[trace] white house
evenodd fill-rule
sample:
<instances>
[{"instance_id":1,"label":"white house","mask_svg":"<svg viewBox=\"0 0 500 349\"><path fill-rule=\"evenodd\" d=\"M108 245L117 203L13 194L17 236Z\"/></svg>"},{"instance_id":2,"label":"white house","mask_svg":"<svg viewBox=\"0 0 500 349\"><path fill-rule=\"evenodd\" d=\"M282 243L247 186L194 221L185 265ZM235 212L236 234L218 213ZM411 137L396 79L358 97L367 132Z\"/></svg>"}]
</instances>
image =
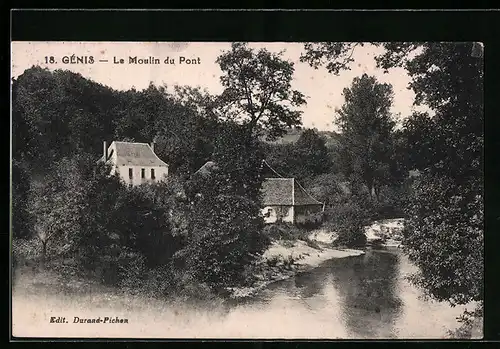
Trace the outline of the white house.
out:
<instances>
[{"instance_id":1,"label":"white house","mask_svg":"<svg viewBox=\"0 0 500 349\"><path fill-rule=\"evenodd\" d=\"M266 223L274 223L280 221L294 223L304 223L312 219L310 218L319 219L315 215L323 211L323 204L308 194L302 186L297 182L295 178L266 178L262 184L263 200L264 207L262 211Z\"/></svg>"},{"instance_id":2,"label":"white house","mask_svg":"<svg viewBox=\"0 0 500 349\"><path fill-rule=\"evenodd\" d=\"M103 143L103 156L98 160L108 163L112 165L112 170L116 174L127 184L136 186L145 183L151 183L163 180L168 176L168 165L157 156L154 151L154 143L149 144L145 143L127 142L123 142L113 141L108 148L106 140Z\"/></svg>"}]
</instances>

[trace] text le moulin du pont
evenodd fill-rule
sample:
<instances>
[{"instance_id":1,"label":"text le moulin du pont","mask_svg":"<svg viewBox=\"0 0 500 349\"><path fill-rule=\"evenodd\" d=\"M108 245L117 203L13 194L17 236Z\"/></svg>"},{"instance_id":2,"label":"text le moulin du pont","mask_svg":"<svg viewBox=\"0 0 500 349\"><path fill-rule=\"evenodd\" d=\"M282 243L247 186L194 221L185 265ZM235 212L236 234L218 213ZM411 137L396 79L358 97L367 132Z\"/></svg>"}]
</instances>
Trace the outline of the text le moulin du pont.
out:
<instances>
[{"instance_id":1,"label":"text le moulin du pont","mask_svg":"<svg viewBox=\"0 0 500 349\"><path fill-rule=\"evenodd\" d=\"M70 55L66 56L62 56L60 61L64 64L84 64L107 63L120 65L121 64L144 65L158 65L162 64L177 65L197 65L201 64L201 57L188 57L184 56L172 57L161 57L163 58L152 56L136 56L120 57L114 56L110 59L104 58L97 59L93 56L85 56ZM58 63L58 59L53 56L45 56L45 63L50 64L54 64Z\"/></svg>"}]
</instances>

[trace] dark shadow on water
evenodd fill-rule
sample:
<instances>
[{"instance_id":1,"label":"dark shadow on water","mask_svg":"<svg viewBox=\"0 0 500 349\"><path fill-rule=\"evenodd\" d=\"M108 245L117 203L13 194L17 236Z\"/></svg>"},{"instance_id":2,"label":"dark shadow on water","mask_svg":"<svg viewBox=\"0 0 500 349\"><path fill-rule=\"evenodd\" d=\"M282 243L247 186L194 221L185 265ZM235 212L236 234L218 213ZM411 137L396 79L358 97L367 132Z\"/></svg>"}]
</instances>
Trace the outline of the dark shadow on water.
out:
<instances>
[{"instance_id":1,"label":"dark shadow on water","mask_svg":"<svg viewBox=\"0 0 500 349\"><path fill-rule=\"evenodd\" d=\"M399 256L389 251L368 249L365 255L353 258L348 258L331 261L330 270L336 280L333 284L341 300L342 317L348 330L354 335L363 338L396 338L393 327L395 322L401 314L402 302L397 293L396 284L398 277Z\"/></svg>"}]
</instances>

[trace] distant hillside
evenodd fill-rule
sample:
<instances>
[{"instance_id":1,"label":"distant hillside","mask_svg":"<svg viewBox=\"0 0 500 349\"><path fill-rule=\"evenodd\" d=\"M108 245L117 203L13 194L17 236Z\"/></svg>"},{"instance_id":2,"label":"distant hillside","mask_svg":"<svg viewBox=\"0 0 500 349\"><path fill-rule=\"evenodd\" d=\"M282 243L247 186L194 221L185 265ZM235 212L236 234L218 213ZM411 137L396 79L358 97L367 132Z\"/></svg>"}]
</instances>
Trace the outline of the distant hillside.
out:
<instances>
[{"instance_id":1,"label":"distant hillside","mask_svg":"<svg viewBox=\"0 0 500 349\"><path fill-rule=\"evenodd\" d=\"M298 129L294 128L289 130L287 134L281 138L275 141L265 141L272 144L287 144L294 143L298 140L302 133L306 129ZM339 133L332 131L316 131L325 139L327 148L331 149L337 147L339 140Z\"/></svg>"}]
</instances>

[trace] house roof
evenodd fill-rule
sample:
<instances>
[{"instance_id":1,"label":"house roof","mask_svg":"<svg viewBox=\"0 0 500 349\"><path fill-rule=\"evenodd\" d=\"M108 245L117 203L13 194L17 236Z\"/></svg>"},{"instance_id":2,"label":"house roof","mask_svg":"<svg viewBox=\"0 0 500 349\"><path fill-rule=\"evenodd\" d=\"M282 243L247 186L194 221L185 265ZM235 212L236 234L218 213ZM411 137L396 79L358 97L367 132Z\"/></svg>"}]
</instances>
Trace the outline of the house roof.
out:
<instances>
[{"instance_id":1,"label":"house roof","mask_svg":"<svg viewBox=\"0 0 500 349\"><path fill-rule=\"evenodd\" d=\"M263 160L262 165L262 173L264 177L269 178L283 178L285 177L280 174L269 165L266 160Z\"/></svg>"},{"instance_id":2,"label":"house roof","mask_svg":"<svg viewBox=\"0 0 500 349\"><path fill-rule=\"evenodd\" d=\"M154 152L150 145L146 143L124 142L114 141L108 148L108 158L112 155L112 151L116 148L116 165L121 166L125 166L129 165L134 166L168 166L165 162L160 159ZM103 160L104 156L100 158Z\"/></svg>"},{"instance_id":3,"label":"house roof","mask_svg":"<svg viewBox=\"0 0 500 349\"><path fill-rule=\"evenodd\" d=\"M206 175L211 173L211 172L217 168L217 165L212 161L208 161L199 169L195 172L195 174L199 174Z\"/></svg>"},{"instance_id":4,"label":"house roof","mask_svg":"<svg viewBox=\"0 0 500 349\"><path fill-rule=\"evenodd\" d=\"M305 190L294 178L266 178L263 182L262 186L263 198L263 203L265 206L284 205L302 206L307 205L321 205L324 204L314 198L309 194Z\"/></svg>"},{"instance_id":5,"label":"house roof","mask_svg":"<svg viewBox=\"0 0 500 349\"><path fill-rule=\"evenodd\" d=\"M294 178L286 178L282 176L269 166L269 165L264 159L263 164L263 173L266 178L264 180L262 184L263 202L264 206L283 205L293 205L297 206L308 205L322 205L323 203L315 199L309 194L305 190ZM211 171L217 168L216 162L208 161L199 170L194 173L197 174L209 175Z\"/></svg>"}]
</instances>

